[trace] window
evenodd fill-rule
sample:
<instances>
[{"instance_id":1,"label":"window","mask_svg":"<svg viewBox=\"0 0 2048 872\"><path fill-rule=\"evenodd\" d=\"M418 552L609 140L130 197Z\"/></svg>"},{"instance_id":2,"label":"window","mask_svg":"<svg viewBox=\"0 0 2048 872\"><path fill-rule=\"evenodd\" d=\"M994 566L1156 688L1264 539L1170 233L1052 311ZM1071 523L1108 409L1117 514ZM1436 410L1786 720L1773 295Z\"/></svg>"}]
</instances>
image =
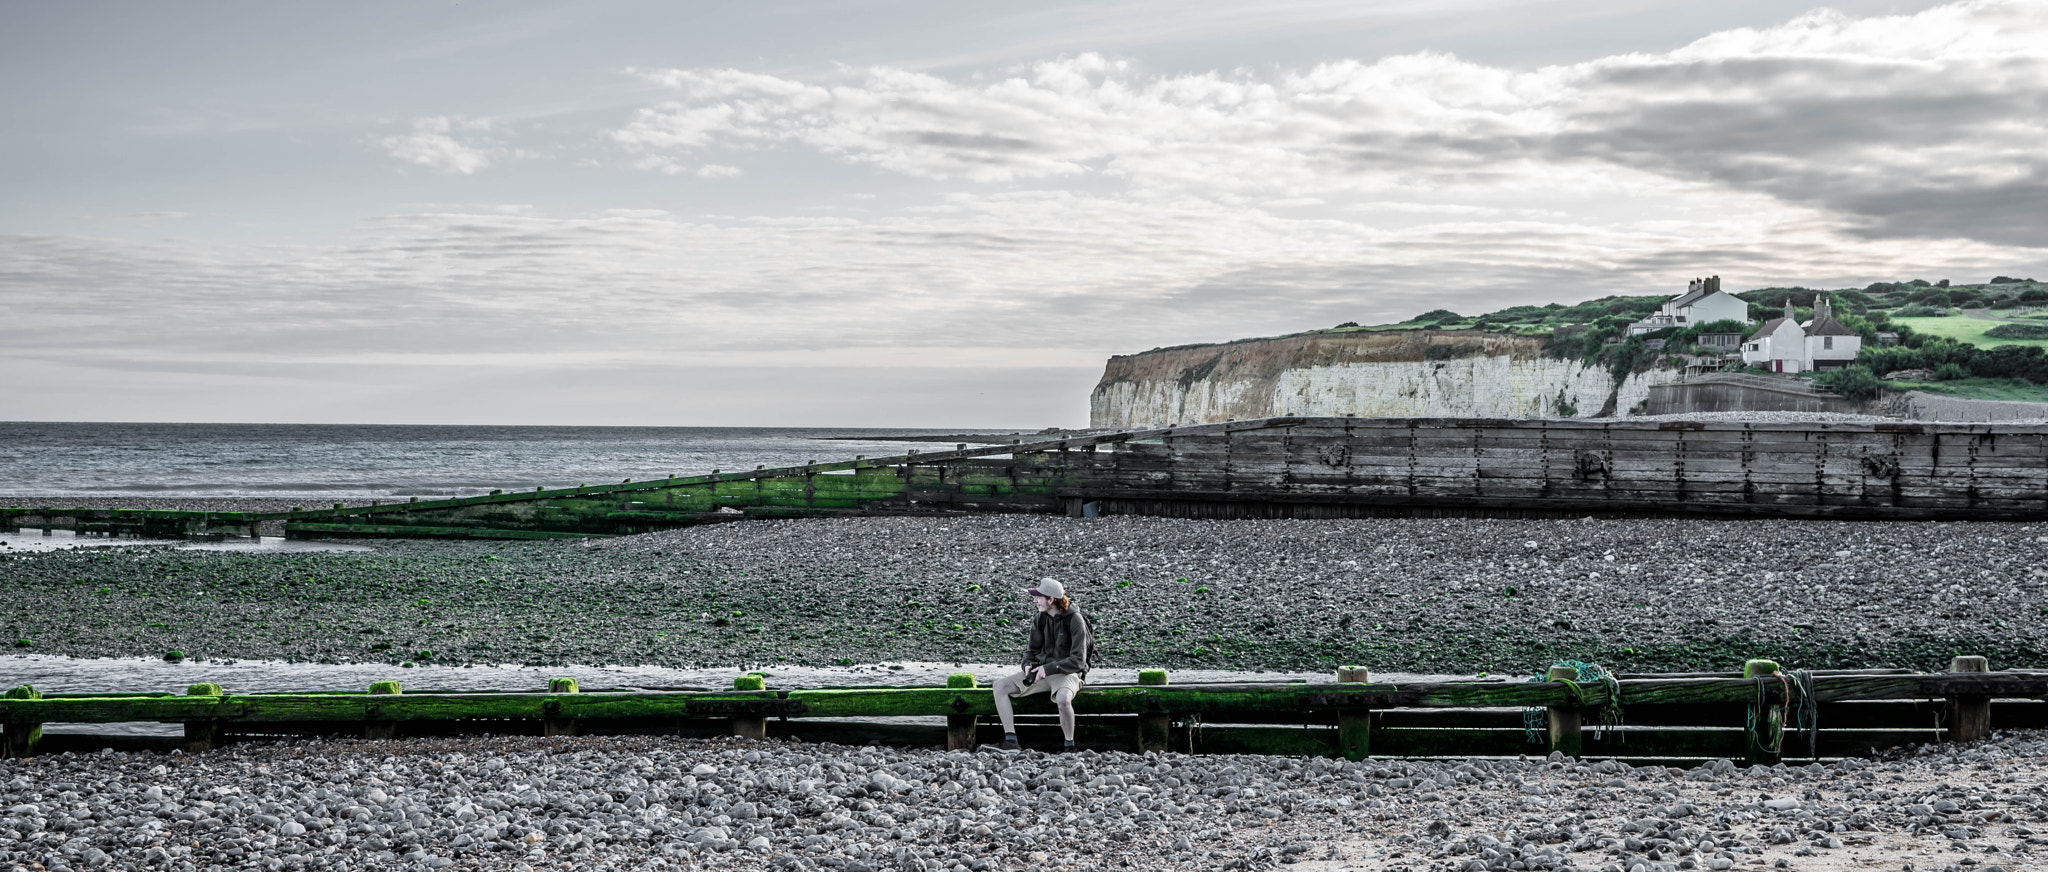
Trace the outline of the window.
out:
<instances>
[{"instance_id":1,"label":"window","mask_svg":"<svg viewBox=\"0 0 2048 872\"><path fill-rule=\"evenodd\" d=\"M1833 349L1833 336L1825 336L1824 341L1823 348L1831 350Z\"/></svg>"}]
</instances>

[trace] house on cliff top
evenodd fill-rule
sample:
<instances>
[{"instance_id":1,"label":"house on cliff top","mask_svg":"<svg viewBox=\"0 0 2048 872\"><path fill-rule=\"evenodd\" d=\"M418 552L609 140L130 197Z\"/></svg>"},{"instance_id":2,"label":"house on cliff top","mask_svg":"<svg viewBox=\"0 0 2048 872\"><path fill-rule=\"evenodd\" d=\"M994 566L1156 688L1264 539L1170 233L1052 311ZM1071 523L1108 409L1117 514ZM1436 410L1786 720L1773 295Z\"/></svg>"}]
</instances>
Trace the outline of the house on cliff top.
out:
<instances>
[{"instance_id":1,"label":"house on cliff top","mask_svg":"<svg viewBox=\"0 0 2048 872\"><path fill-rule=\"evenodd\" d=\"M1664 303L1658 313L1627 326L1626 333L1631 336L1669 327L1686 328L1721 320L1731 320L1748 324L1748 303L1722 290L1719 275L1694 280L1689 284L1687 292Z\"/></svg>"},{"instance_id":2,"label":"house on cliff top","mask_svg":"<svg viewBox=\"0 0 2048 872\"><path fill-rule=\"evenodd\" d=\"M1827 298L1816 296L1814 303L1814 318L1803 324L1797 321L1791 299L1787 299L1783 316L1766 322L1744 342L1741 356L1745 365L1760 366L1775 372L1792 373L1837 369L1847 366L1860 354L1861 336L1832 317L1831 305Z\"/></svg>"}]
</instances>

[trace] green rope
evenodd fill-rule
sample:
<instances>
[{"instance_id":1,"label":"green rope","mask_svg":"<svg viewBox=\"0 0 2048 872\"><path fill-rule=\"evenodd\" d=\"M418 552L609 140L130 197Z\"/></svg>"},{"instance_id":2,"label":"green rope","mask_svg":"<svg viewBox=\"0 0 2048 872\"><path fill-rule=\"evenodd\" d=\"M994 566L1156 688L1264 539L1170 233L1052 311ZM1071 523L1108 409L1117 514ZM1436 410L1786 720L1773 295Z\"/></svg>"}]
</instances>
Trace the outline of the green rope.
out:
<instances>
[{"instance_id":1,"label":"green rope","mask_svg":"<svg viewBox=\"0 0 2048 872\"><path fill-rule=\"evenodd\" d=\"M1817 759L1818 710L1817 699L1813 692L1813 678L1810 671L1802 669L1794 672L1792 687L1798 691L1799 701L1793 704L1797 709L1797 728L1807 733L1809 741L1809 759Z\"/></svg>"},{"instance_id":2,"label":"green rope","mask_svg":"<svg viewBox=\"0 0 2048 872\"><path fill-rule=\"evenodd\" d=\"M1551 667L1570 667L1576 672L1574 679L1555 679L1565 685L1575 707L1589 708L1583 685L1587 683L1598 682L1606 686L1609 692L1609 702L1597 710L1595 722L1596 729L1605 730L1622 726L1621 691L1618 679L1606 668L1593 663L1571 660L1556 660ZM1524 710L1525 738L1532 743L1542 743L1548 740L1547 708L1538 707ZM1533 675L1528 681L1536 683L1552 681L1546 672Z\"/></svg>"},{"instance_id":3,"label":"green rope","mask_svg":"<svg viewBox=\"0 0 2048 872\"><path fill-rule=\"evenodd\" d=\"M1747 729L1757 749L1767 754L1777 755L1782 753L1788 717L1792 720L1794 731L1807 733L1809 748L1808 759L1817 759L1818 713L1817 698L1813 691L1813 676L1809 670L1799 670L1788 674L1781 672L1759 677L1775 677L1780 680L1783 698L1780 705L1767 705L1766 682L1758 681L1756 703L1748 710ZM1763 714L1767 723L1776 721L1768 739L1764 734L1767 730L1757 722L1759 713Z\"/></svg>"}]
</instances>

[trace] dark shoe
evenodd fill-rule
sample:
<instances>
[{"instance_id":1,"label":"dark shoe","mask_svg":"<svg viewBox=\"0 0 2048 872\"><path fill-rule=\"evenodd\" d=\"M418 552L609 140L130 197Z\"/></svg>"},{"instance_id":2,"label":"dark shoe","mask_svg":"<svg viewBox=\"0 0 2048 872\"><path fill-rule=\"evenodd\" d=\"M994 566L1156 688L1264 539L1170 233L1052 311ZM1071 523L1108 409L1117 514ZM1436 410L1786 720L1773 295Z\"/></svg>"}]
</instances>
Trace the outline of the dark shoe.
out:
<instances>
[{"instance_id":1,"label":"dark shoe","mask_svg":"<svg viewBox=\"0 0 2048 872\"><path fill-rule=\"evenodd\" d=\"M1006 740L996 745L982 745L980 749L984 750L1005 753L1014 753L1022 751L1021 746L1017 741L1011 740Z\"/></svg>"}]
</instances>

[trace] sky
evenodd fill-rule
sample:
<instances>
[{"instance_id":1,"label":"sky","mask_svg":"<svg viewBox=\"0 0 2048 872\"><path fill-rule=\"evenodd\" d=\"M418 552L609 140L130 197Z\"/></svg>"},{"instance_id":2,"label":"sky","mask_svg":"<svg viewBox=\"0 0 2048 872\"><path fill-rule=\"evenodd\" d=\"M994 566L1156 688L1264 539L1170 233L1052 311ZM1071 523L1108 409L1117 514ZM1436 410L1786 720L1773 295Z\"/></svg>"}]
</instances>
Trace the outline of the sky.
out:
<instances>
[{"instance_id":1,"label":"sky","mask_svg":"<svg viewBox=\"0 0 2048 872\"><path fill-rule=\"evenodd\" d=\"M947 2L517 2L185 3L0 2L0 420L779 426L1033 427L1086 425L1088 395L1110 354L1456 311L1682 291L1692 277L1720 274L1729 289L2048 275L2048 2L1855 0L1827 7L1761 0L1301 0L966 4Z\"/></svg>"}]
</instances>

